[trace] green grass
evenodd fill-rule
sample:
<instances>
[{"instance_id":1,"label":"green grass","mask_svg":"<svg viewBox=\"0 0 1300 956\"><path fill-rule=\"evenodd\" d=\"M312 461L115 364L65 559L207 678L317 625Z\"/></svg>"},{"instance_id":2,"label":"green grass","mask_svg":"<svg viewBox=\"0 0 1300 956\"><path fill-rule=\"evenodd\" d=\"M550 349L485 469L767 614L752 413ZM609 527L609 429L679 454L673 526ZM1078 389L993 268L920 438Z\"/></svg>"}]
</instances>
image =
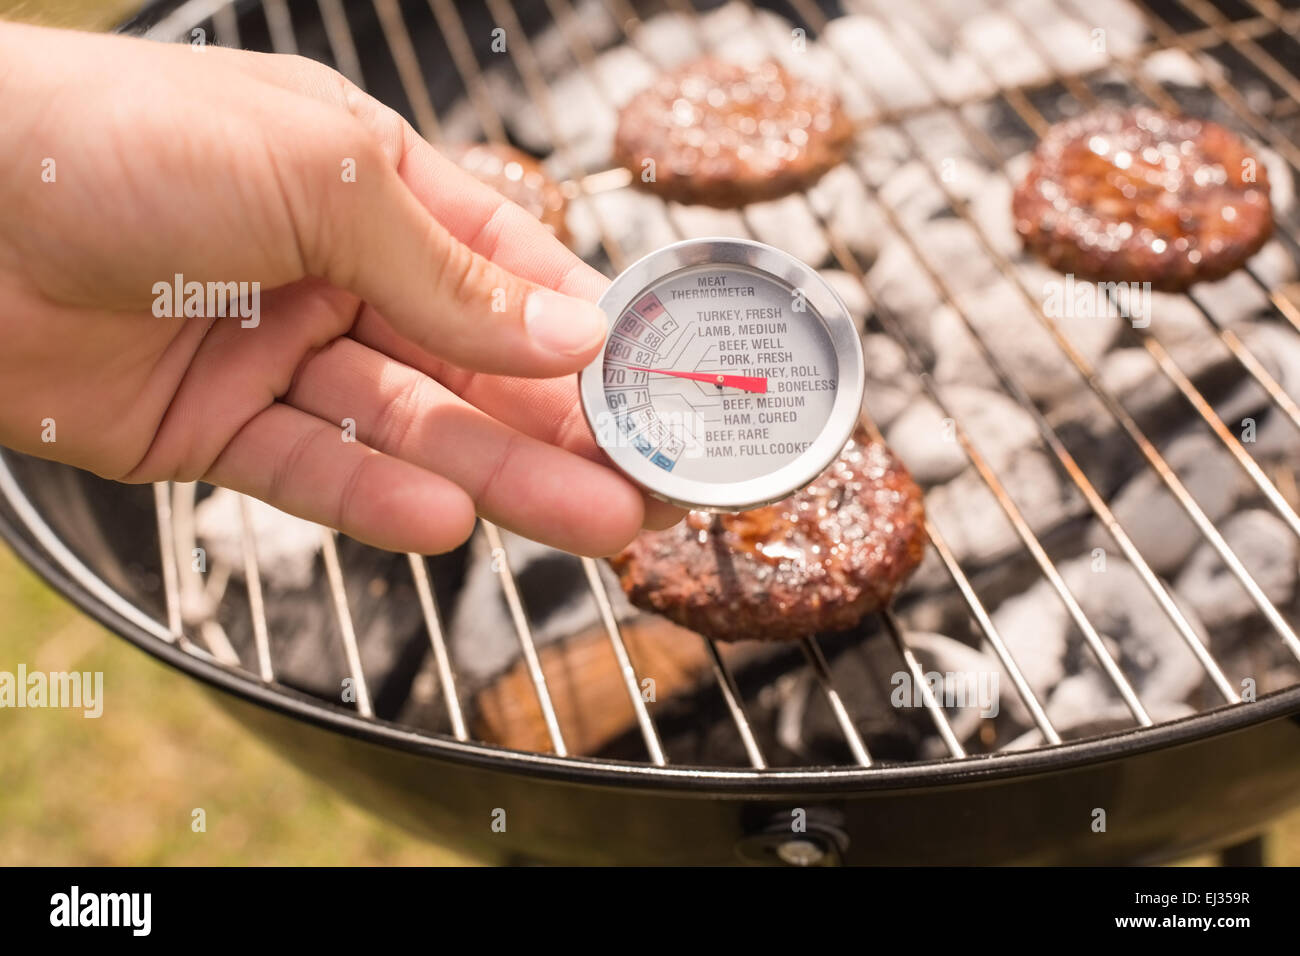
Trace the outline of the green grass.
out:
<instances>
[{"instance_id":1,"label":"green grass","mask_svg":"<svg viewBox=\"0 0 1300 956\"><path fill-rule=\"evenodd\" d=\"M350 805L328 787L296 769L229 716L200 686L99 627L45 586L6 548L0 545L0 671L15 672L21 662L31 671L103 671L105 709L99 719L88 719L78 710L0 708L0 864L139 865L452 864L470 862ZM192 832L193 809L206 811L206 832Z\"/></svg>"},{"instance_id":2,"label":"green grass","mask_svg":"<svg viewBox=\"0 0 1300 956\"><path fill-rule=\"evenodd\" d=\"M51 26L96 30L107 30L123 22L143 5L139 0L0 0L0 19L17 20Z\"/></svg>"}]
</instances>

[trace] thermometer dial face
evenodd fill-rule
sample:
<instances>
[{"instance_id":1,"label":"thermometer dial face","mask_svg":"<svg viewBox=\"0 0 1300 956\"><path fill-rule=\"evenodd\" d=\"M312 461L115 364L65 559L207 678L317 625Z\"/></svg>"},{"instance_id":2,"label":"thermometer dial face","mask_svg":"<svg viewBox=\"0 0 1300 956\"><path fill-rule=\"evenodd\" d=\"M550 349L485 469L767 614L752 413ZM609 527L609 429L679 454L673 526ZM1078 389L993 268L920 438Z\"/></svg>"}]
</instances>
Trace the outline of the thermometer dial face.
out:
<instances>
[{"instance_id":1,"label":"thermometer dial face","mask_svg":"<svg viewBox=\"0 0 1300 956\"><path fill-rule=\"evenodd\" d=\"M618 466L657 496L691 508L740 510L785 497L820 474L848 438L861 405L863 374L860 342L846 308L815 271L776 249L752 242L707 239L676 244L642 259L616 280L601 302L612 323L603 353L581 374L583 405L598 441Z\"/></svg>"}]
</instances>

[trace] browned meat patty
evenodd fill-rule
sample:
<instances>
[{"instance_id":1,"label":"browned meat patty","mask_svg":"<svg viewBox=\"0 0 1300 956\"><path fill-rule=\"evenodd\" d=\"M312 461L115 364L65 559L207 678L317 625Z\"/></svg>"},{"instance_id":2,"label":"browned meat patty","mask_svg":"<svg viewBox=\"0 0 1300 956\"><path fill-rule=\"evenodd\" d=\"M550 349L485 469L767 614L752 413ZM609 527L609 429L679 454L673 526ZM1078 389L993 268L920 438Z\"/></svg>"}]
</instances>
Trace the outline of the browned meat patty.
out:
<instances>
[{"instance_id":1,"label":"browned meat patty","mask_svg":"<svg viewBox=\"0 0 1300 956\"><path fill-rule=\"evenodd\" d=\"M444 154L478 179L520 206L539 220L567 245L571 239L566 223L567 201L559 184L548 175L536 159L508 145L475 143L440 146Z\"/></svg>"},{"instance_id":2,"label":"browned meat patty","mask_svg":"<svg viewBox=\"0 0 1300 956\"><path fill-rule=\"evenodd\" d=\"M729 207L780 197L807 187L844 158L854 131L834 93L790 74L774 61L748 68L706 56L665 75L634 98L621 111L614 144L615 161L630 170L639 186L681 203ZM653 160L654 180L645 182L646 160Z\"/></svg>"},{"instance_id":3,"label":"browned meat patty","mask_svg":"<svg viewBox=\"0 0 1300 956\"><path fill-rule=\"evenodd\" d=\"M1028 248L1060 271L1099 281L1151 282L1153 288L1176 292L1197 281L1220 279L1239 267L1265 243L1273 230L1267 170L1236 135L1213 122L1170 116L1152 109L1120 110L1106 107L1053 127L1038 145L1031 170L1014 194L1013 211L1017 229Z\"/></svg>"},{"instance_id":4,"label":"browned meat patty","mask_svg":"<svg viewBox=\"0 0 1300 956\"><path fill-rule=\"evenodd\" d=\"M692 511L684 521L663 532L646 532L610 561L632 603L712 638L727 641L743 639L792 640L818 632L842 630L856 625L865 615L886 605L922 560L924 548L924 508L921 490L888 448L859 430L834 463L806 488L775 504L727 516Z\"/></svg>"}]
</instances>

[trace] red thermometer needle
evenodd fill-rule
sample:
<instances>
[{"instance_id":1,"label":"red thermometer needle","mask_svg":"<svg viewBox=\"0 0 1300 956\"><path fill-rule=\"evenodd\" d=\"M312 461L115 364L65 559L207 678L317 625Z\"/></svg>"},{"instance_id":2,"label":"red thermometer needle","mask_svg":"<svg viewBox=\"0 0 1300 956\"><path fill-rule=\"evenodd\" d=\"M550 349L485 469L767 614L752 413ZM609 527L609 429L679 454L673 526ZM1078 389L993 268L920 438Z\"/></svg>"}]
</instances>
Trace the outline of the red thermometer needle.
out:
<instances>
[{"instance_id":1,"label":"red thermometer needle","mask_svg":"<svg viewBox=\"0 0 1300 956\"><path fill-rule=\"evenodd\" d=\"M767 379L763 377L755 377L695 372L676 371L629 366L629 370L660 374L707 383L719 386L738 388L747 391L759 393L767 393Z\"/></svg>"}]
</instances>

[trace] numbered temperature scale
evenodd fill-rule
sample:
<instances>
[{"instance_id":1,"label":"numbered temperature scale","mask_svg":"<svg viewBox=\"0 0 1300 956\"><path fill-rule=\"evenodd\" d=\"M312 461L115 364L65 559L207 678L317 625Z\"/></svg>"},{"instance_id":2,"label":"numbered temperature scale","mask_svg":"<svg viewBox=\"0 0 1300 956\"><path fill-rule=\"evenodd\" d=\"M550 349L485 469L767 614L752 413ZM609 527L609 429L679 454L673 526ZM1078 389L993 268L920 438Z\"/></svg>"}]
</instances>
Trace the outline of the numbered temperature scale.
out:
<instances>
[{"instance_id":1,"label":"numbered temperature scale","mask_svg":"<svg viewBox=\"0 0 1300 956\"><path fill-rule=\"evenodd\" d=\"M621 273L599 301L612 324L604 349L580 375L581 403L598 442L622 471L657 497L688 508L715 511L740 511L784 498L813 480L830 464L849 438L860 413L865 378L861 342L845 304L816 271L780 250L752 241L708 238L678 242L646 256Z\"/></svg>"}]
</instances>

